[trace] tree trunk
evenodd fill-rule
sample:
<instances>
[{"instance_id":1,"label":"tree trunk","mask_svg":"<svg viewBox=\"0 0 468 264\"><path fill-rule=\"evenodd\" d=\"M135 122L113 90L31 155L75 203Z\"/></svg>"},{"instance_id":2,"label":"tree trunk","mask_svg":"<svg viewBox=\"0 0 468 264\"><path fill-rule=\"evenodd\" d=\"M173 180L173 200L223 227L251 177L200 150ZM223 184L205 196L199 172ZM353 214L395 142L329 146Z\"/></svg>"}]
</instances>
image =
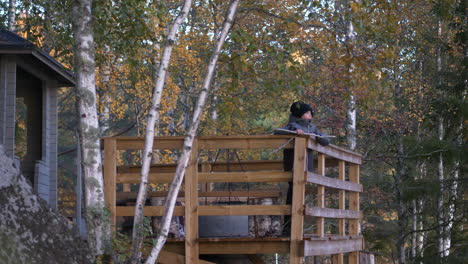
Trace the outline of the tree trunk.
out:
<instances>
[{"instance_id":1,"label":"tree trunk","mask_svg":"<svg viewBox=\"0 0 468 264\"><path fill-rule=\"evenodd\" d=\"M73 31L75 43L74 49L76 82L76 91L80 133L83 174L85 181L85 196L88 239L95 255L102 255L109 246L110 238L110 229L108 215L105 207L104 198L104 191L99 128L96 105L95 74L95 54L93 34L92 15L91 11L92 5L92 0L74 0L72 8L72 15Z\"/></svg>"},{"instance_id":2,"label":"tree trunk","mask_svg":"<svg viewBox=\"0 0 468 264\"><path fill-rule=\"evenodd\" d=\"M437 204L438 220L438 251L441 258L448 256L447 239L446 232L446 228L445 222L446 214L444 206L444 195L445 191L444 180L444 165L443 156L441 152L439 155L437 175L440 186L439 189L440 194L438 198ZM440 87L442 84L442 48L440 43L437 49L437 56L436 60L437 70L438 86ZM440 113L437 121L438 127L438 138L441 142L444 138L445 131L444 130L444 117ZM442 23L440 20L438 23L438 33L437 31L438 38L441 42L442 36Z\"/></svg>"},{"instance_id":3,"label":"tree trunk","mask_svg":"<svg viewBox=\"0 0 468 264\"><path fill-rule=\"evenodd\" d=\"M143 216L144 218L143 209L146 198L148 183L148 175L153 153L153 147L155 132L155 126L159 121L159 112L161 105L162 92L164 85L174 44L176 40L176 35L181 25L187 16L192 4L192 0L185 0L182 8L179 14L170 28L168 33L160 63L158 73L158 77L154 88L146 126L145 144L142 163L141 178L135 211L134 223L132 237L132 250L131 263L138 263L140 258L140 249L143 241L142 232Z\"/></svg>"},{"instance_id":4,"label":"tree trunk","mask_svg":"<svg viewBox=\"0 0 468 264\"><path fill-rule=\"evenodd\" d=\"M356 98L352 90L351 83L348 79L348 86L349 96L347 105L346 116L346 135L348 146L350 150L355 150L357 145L356 115ZM348 15L346 21L347 25L346 34L346 44L352 44L354 47L356 35L353 24L351 7L348 3L347 11ZM348 77L350 80L353 73L354 65L352 62L347 66L348 73ZM360 1L355 1L358 3ZM347 55L352 56L352 54ZM350 1L353 2L354 0Z\"/></svg>"},{"instance_id":5,"label":"tree trunk","mask_svg":"<svg viewBox=\"0 0 468 264\"><path fill-rule=\"evenodd\" d=\"M16 11L16 0L9 0L8 15L8 30L11 31L15 31L15 27L16 17L15 15Z\"/></svg>"},{"instance_id":6,"label":"tree trunk","mask_svg":"<svg viewBox=\"0 0 468 264\"><path fill-rule=\"evenodd\" d=\"M195 109L190 127L186 136L185 136L181 155L180 155L174 178L171 184L165 203L165 208L163 217L161 230L156 240L156 244L153 248L149 257L146 263L149 264L155 263L162 248L166 240L176 200L185 172L191 154L193 142L194 141L206 102L211 82L213 78L220 52L229 31L233 23L233 20L240 0L231 0L227 13L226 19L223 24L222 30L216 42L214 50L209 62L206 75L204 79L202 88Z\"/></svg>"}]
</instances>

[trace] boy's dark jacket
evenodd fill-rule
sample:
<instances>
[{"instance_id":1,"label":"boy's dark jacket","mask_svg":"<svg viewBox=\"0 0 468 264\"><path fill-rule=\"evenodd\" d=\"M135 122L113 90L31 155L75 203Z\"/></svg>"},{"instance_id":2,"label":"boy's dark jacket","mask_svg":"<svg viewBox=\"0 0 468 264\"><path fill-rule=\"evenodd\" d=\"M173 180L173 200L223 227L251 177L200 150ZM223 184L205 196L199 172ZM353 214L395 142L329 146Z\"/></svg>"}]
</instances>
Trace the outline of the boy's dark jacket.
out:
<instances>
[{"instance_id":1,"label":"boy's dark jacket","mask_svg":"<svg viewBox=\"0 0 468 264\"><path fill-rule=\"evenodd\" d=\"M289 119L289 123L283 128L288 130L295 131L299 129L303 130L306 133L311 133L319 135L323 135L315 126L310 120L300 118L290 115ZM284 149L284 170L288 171L292 170L294 158L294 153L293 149ZM308 171L313 171L313 151L308 149L307 152L307 158L308 162L307 163ZM330 141L326 138L320 138L316 137L317 142L322 145L325 146L329 145ZM274 133L276 135L285 135L290 133L283 131L279 131L275 130Z\"/></svg>"}]
</instances>

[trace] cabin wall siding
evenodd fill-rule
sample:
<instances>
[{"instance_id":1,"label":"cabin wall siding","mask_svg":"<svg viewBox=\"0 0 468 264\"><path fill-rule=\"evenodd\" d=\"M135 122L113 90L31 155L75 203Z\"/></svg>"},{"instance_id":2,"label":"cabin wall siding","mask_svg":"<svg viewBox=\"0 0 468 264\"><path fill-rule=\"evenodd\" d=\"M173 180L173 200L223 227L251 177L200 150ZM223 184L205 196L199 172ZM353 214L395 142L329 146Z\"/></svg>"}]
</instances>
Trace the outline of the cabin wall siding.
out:
<instances>
[{"instance_id":1,"label":"cabin wall siding","mask_svg":"<svg viewBox=\"0 0 468 264\"><path fill-rule=\"evenodd\" d=\"M58 120L57 107L57 90L55 82L48 82L47 89L45 89L46 93L47 93L46 97L48 98L47 111L48 112L47 116L49 122L47 126L48 142L50 143L46 147L48 150L49 179L50 191L49 195L50 199L49 205L53 208L57 208L58 187L57 166L57 156L58 132L57 134L58 125L57 118Z\"/></svg>"},{"instance_id":2,"label":"cabin wall siding","mask_svg":"<svg viewBox=\"0 0 468 264\"><path fill-rule=\"evenodd\" d=\"M16 64L12 56L5 56L0 57L0 104L1 115L0 120L2 125L0 135L0 143L5 146L5 150L8 156L14 157L15 126L16 94Z\"/></svg>"}]
</instances>

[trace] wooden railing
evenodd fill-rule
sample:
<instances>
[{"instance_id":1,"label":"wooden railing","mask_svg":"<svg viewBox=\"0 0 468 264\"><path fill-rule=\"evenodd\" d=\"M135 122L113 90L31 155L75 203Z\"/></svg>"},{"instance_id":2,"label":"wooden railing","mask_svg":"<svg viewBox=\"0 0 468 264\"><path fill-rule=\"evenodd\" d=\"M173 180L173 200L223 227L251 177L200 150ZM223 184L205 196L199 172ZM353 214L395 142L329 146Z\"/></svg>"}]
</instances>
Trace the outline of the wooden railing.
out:
<instances>
[{"instance_id":1,"label":"wooden railing","mask_svg":"<svg viewBox=\"0 0 468 264\"><path fill-rule=\"evenodd\" d=\"M303 256L333 255L334 263L343 263L343 254L348 253L349 263L359 263L359 252L363 247L363 241L359 229L361 214L359 207L359 193L363 191L359 181L359 167L361 163L361 155L332 145L324 147L318 144L314 138L296 137L291 141L292 136L227 136L223 137L197 137L194 142L191 159L186 171L184 189L179 196L185 200L185 206L176 206L174 215L185 217L185 241L183 249L168 242L167 247L173 251L185 255L186 263L198 263L200 254L219 254L290 253L290 263L301 263ZM289 238L235 239L217 239L198 238L198 217L209 215L291 215L291 233ZM293 182L292 205L202 205L198 202L200 197L210 197L225 196L227 192L216 192L208 190L199 190L199 184L209 182ZM144 138L130 137L104 138L104 168L106 204L111 213L112 225L115 229L116 216L134 216L134 206L117 206L117 197L136 197L136 192L117 193L117 184L138 184L140 180L139 167L117 167L118 150L142 150L144 145ZM209 149L277 149L279 148L294 148L294 162L293 173L282 171L282 161L240 161L228 170L224 164L198 163L198 151ZM175 165L161 165L150 168L149 183L167 183L171 181L175 170ZM156 137L154 143L154 149L181 149L183 142L183 137ZM317 192L313 194L317 201L315 206L305 203L306 183L311 183L317 185ZM306 172L306 154L308 148L316 152L316 172ZM326 190L338 190L338 208L334 209L326 207ZM229 192L229 195L265 197L269 195L279 195L275 192L252 190L247 193L243 191ZM316 234L304 234L304 216L311 216L316 218ZM146 206L143 213L147 216L161 216L164 210L163 206ZM332 234L326 230L325 219L338 219L338 234ZM327 168L334 168L338 170L338 178L326 177ZM166 192L150 192L151 196L164 196ZM346 193L347 191L349 208L346 208ZM346 231L346 220L349 226Z\"/></svg>"}]
</instances>

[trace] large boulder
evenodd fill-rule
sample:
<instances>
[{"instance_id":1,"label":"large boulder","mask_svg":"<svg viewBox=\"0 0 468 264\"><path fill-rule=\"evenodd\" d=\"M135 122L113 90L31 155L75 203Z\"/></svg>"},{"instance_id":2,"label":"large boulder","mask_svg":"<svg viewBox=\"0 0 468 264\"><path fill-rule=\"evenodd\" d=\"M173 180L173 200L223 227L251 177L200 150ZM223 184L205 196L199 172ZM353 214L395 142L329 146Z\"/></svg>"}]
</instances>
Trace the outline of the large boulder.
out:
<instances>
[{"instance_id":1,"label":"large boulder","mask_svg":"<svg viewBox=\"0 0 468 264\"><path fill-rule=\"evenodd\" d=\"M82 240L73 224L57 212L49 208L46 202L33 193L31 185L20 173L19 169L15 167L13 160L6 156L2 145L0 145L0 262L5 264L32 263L46 263L50 264L57 263L92 263L91 252L86 242Z\"/></svg>"}]
</instances>

